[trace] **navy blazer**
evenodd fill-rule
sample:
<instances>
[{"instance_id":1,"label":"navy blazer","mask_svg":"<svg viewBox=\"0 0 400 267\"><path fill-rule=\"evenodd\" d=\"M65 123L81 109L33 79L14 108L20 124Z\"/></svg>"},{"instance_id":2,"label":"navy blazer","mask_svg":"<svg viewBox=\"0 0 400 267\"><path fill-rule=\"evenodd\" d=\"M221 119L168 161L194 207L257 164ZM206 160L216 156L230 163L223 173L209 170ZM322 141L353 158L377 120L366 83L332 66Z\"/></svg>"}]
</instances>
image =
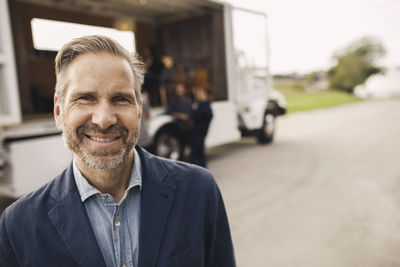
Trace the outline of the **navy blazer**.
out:
<instances>
[{"instance_id":1,"label":"navy blazer","mask_svg":"<svg viewBox=\"0 0 400 267\"><path fill-rule=\"evenodd\" d=\"M227 267L235 266L233 247L226 213L220 192L212 175L205 169L184 163L159 158L137 147L143 167L143 185L141 193L141 218L139 240L139 267L198 267L202 266ZM105 264L75 183L71 164L67 169L53 180L38 190L25 196L7 208L0 221L0 266L34 266L43 267L47 266L68 267L78 266L101 267Z\"/></svg>"}]
</instances>

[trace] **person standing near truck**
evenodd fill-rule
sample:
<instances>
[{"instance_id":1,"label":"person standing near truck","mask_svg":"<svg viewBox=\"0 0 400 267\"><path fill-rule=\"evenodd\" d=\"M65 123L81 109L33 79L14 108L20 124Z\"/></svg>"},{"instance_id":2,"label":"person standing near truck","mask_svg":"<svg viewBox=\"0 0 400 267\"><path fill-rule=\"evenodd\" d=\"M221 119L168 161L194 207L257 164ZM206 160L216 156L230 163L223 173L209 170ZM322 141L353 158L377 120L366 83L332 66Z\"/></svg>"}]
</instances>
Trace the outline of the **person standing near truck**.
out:
<instances>
[{"instance_id":1,"label":"person standing near truck","mask_svg":"<svg viewBox=\"0 0 400 267\"><path fill-rule=\"evenodd\" d=\"M162 72L165 70L165 66L161 59L159 51L155 45L152 45L145 49L144 54L146 61L145 60L146 66L146 71L143 82L142 86L142 90L147 93L148 97L149 97L150 105L154 107L156 106L160 106L162 102L160 91L161 83Z\"/></svg>"},{"instance_id":2,"label":"person standing near truck","mask_svg":"<svg viewBox=\"0 0 400 267\"><path fill-rule=\"evenodd\" d=\"M204 167L208 166L207 165L207 159L205 149L205 141L208 131L213 115L209 98L208 93L204 87L200 87L195 90L195 95L197 102L197 108L194 109L191 116L193 124L193 128L191 138L191 163Z\"/></svg>"},{"instance_id":3,"label":"person standing near truck","mask_svg":"<svg viewBox=\"0 0 400 267\"><path fill-rule=\"evenodd\" d=\"M101 36L86 36L74 40L62 47L55 60L57 81L54 99L54 115L57 127L62 131L65 143L74 154L74 158L69 167L53 180L38 190L23 197L7 208L0 220L0 267L37 266L48 266L69 267L78 266L181 267L193 266L200 267L232 267L236 265L227 216L221 194L213 177L207 170L188 164L155 157L136 145L139 133L142 105L140 90L143 77L142 64L136 57L131 55L114 40Z\"/></svg>"},{"instance_id":4,"label":"person standing near truck","mask_svg":"<svg viewBox=\"0 0 400 267\"><path fill-rule=\"evenodd\" d=\"M182 135L180 136L183 143L183 147L190 144L190 137L192 132L193 124L191 119L191 115L193 111L192 104L193 104L192 99L188 97L186 93L186 89L184 84L178 83L175 88L175 95L171 99L168 104L167 108L166 113L173 117Z\"/></svg>"},{"instance_id":5,"label":"person standing near truck","mask_svg":"<svg viewBox=\"0 0 400 267\"><path fill-rule=\"evenodd\" d=\"M168 105L167 109L167 113L171 115L171 116L175 118L179 126L180 127L185 130L190 130L192 127L191 114L193 110L192 107L192 100L187 96L186 91L184 84L178 83L175 88L175 95L171 99Z\"/></svg>"}]
</instances>

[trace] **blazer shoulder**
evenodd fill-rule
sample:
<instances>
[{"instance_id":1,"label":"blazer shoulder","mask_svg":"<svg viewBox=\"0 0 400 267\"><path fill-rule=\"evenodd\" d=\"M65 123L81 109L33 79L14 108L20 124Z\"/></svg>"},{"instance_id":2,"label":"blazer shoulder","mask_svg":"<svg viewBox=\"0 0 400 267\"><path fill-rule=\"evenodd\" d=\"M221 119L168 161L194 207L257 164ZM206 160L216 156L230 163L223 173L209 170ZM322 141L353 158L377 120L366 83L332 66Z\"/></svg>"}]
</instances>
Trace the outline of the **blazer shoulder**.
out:
<instances>
[{"instance_id":1,"label":"blazer shoulder","mask_svg":"<svg viewBox=\"0 0 400 267\"><path fill-rule=\"evenodd\" d=\"M172 184L183 190L187 192L196 192L195 195L199 194L214 195L218 188L216 181L214 177L209 170L199 166L193 164L177 161L165 160L165 163L169 165L170 170L167 176L166 175L165 183Z\"/></svg>"},{"instance_id":2,"label":"blazer shoulder","mask_svg":"<svg viewBox=\"0 0 400 267\"><path fill-rule=\"evenodd\" d=\"M141 158L144 174L151 177L158 182L170 184L178 183L183 180L194 179L202 184L215 184L215 180L212 174L206 169L202 167L188 163L167 159L153 155L141 148L139 148L138 151Z\"/></svg>"},{"instance_id":3,"label":"blazer shoulder","mask_svg":"<svg viewBox=\"0 0 400 267\"><path fill-rule=\"evenodd\" d=\"M4 212L4 217L7 217L7 221L12 222L15 220L28 220L35 217L35 213L37 215L41 214L41 211L45 211L49 202L55 200L54 197L54 188L59 184L65 179L65 174L67 170L65 170L53 179L36 190L23 196L10 205Z\"/></svg>"},{"instance_id":4,"label":"blazer shoulder","mask_svg":"<svg viewBox=\"0 0 400 267\"><path fill-rule=\"evenodd\" d=\"M215 182L214 178L210 171L202 167L189 163L162 158L156 157L160 164L164 165L167 170L168 168L168 174L167 179L175 178L178 182L180 179L184 179L188 177L195 177L196 179L200 179L205 182Z\"/></svg>"}]
</instances>

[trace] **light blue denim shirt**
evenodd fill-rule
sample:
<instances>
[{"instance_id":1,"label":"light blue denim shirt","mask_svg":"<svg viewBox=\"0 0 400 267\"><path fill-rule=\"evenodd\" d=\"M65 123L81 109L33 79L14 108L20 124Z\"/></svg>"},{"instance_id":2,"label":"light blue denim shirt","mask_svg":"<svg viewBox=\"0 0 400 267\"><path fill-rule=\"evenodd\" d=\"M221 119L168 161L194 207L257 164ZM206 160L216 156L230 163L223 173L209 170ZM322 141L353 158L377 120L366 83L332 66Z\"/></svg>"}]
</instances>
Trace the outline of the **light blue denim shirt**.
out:
<instances>
[{"instance_id":1,"label":"light blue denim shirt","mask_svg":"<svg viewBox=\"0 0 400 267\"><path fill-rule=\"evenodd\" d=\"M109 194L103 194L86 180L78 169L74 159L73 166L73 170L76 184L93 230L96 239L101 251L107 267L134 267L138 266L139 239L140 215L140 195L142 183L140 157L134 148L134 163L128 187L123 197L119 203L115 203L114 198Z\"/></svg>"}]
</instances>

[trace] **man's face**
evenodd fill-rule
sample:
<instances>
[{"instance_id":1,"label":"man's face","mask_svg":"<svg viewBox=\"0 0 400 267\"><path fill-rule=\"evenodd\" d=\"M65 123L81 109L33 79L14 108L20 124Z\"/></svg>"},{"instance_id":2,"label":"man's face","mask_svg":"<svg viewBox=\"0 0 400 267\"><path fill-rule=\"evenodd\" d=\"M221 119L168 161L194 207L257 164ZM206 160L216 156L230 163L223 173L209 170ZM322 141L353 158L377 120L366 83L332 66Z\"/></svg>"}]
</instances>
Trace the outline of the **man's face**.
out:
<instances>
[{"instance_id":1,"label":"man's face","mask_svg":"<svg viewBox=\"0 0 400 267\"><path fill-rule=\"evenodd\" d=\"M56 96L54 112L57 126L63 132L63 136L66 143L73 152L78 163L84 163L90 168L102 170L110 170L116 168L126 161L133 158L133 147L137 142L140 125L141 103L137 102L134 89L134 78L129 64L124 58L107 54L99 54L89 53L78 56L71 62L66 71L67 86L64 103L60 103Z\"/></svg>"}]
</instances>

